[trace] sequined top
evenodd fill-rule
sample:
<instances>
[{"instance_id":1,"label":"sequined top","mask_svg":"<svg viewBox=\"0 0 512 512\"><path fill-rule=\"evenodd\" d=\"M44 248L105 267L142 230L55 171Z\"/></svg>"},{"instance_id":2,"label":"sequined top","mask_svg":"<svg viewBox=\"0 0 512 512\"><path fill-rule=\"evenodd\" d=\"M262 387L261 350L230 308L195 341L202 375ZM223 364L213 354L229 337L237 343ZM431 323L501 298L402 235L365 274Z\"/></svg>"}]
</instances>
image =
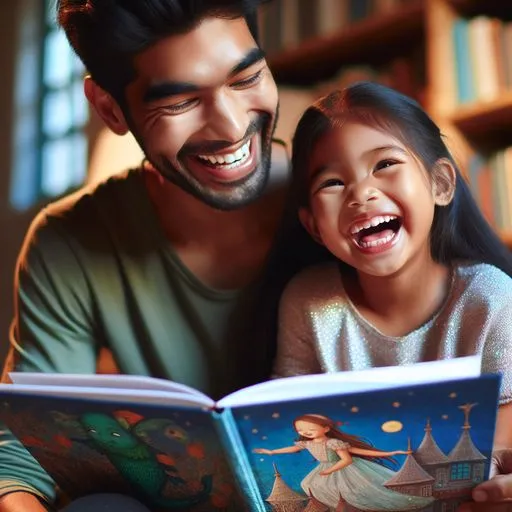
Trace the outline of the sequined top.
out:
<instances>
[{"instance_id":1,"label":"sequined top","mask_svg":"<svg viewBox=\"0 0 512 512\"><path fill-rule=\"evenodd\" d=\"M482 372L502 373L500 405L512 401L512 279L496 267L485 264L460 264L454 268L450 291L440 310L422 326L404 336L395 337L382 334L361 315L346 294L337 265L331 263L305 269L290 282L282 296L280 309L278 350L274 370L275 376L282 377L305 374L360 370L372 367L401 365L480 354L482 355Z\"/></svg>"}]
</instances>

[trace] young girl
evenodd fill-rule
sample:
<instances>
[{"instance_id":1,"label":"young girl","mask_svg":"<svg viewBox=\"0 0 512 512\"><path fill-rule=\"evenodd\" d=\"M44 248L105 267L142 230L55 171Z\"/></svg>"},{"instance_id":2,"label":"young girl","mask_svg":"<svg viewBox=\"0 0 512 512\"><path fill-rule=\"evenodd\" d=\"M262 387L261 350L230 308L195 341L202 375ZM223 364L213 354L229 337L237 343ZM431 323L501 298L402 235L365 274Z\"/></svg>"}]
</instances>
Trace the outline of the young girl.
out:
<instances>
[{"instance_id":1,"label":"young girl","mask_svg":"<svg viewBox=\"0 0 512 512\"><path fill-rule=\"evenodd\" d=\"M307 414L294 419L294 427L300 438L293 446L271 450L265 449L254 449L255 453L270 455L292 453L307 449L320 464L302 480L301 485L306 495L313 495L317 500L335 510L341 498L357 509L372 511L409 511L421 509L432 503L433 498L401 494L386 488L383 484L395 475L396 473L382 464L383 459L390 459L393 455L409 453L404 451L385 452L374 448L356 436L344 433L337 428L334 421L324 416L313 414Z\"/></svg>"},{"instance_id":2,"label":"young girl","mask_svg":"<svg viewBox=\"0 0 512 512\"><path fill-rule=\"evenodd\" d=\"M293 272L298 274L286 286L279 307L278 346L274 369L275 376L352 370L482 354L482 372L500 372L503 376L495 448L512 447L512 345L512 266L511 254L494 233L481 214L436 125L414 100L379 84L363 82L329 94L307 109L299 122L293 142L291 199L283 238L278 242L269 282L275 295ZM499 497L512 493L512 481L506 480L510 490L488 483L478 488ZM489 497L475 494L475 499Z\"/></svg>"}]
</instances>

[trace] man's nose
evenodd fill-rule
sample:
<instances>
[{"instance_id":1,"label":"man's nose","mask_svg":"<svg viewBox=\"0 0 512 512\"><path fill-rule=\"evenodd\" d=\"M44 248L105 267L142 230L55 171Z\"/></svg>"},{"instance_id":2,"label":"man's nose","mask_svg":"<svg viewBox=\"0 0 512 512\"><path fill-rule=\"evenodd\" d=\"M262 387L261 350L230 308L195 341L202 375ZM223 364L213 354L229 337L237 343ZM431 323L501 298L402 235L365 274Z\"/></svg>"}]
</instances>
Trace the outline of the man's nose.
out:
<instances>
[{"instance_id":1,"label":"man's nose","mask_svg":"<svg viewBox=\"0 0 512 512\"><path fill-rule=\"evenodd\" d=\"M246 111L244 102L233 94L225 93L217 96L211 105L208 122L208 132L207 136L213 140L223 140L234 143L238 142L242 140L250 124L250 119L247 111Z\"/></svg>"}]
</instances>

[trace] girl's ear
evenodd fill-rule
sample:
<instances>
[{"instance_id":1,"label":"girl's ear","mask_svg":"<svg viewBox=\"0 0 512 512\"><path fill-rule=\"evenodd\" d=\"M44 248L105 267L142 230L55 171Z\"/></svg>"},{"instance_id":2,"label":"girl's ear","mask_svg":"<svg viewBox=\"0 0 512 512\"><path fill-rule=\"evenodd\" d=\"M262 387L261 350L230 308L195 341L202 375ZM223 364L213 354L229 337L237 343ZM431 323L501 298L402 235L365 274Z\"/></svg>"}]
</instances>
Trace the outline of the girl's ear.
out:
<instances>
[{"instance_id":1,"label":"girl's ear","mask_svg":"<svg viewBox=\"0 0 512 512\"><path fill-rule=\"evenodd\" d=\"M299 218L301 223L306 230L314 240L318 243L324 245L320 234L317 228L316 223L309 209L303 207L299 209Z\"/></svg>"},{"instance_id":2,"label":"girl's ear","mask_svg":"<svg viewBox=\"0 0 512 512\"><path fill-rule=\"evenodd\" d=\"M455 193L456 185L456 171L452 163L447 159L439 159L434 166L432 173L432 187L435 203L440 206L446 206L451 203L452 200Z\"/></svg>"},{"instance_id":3,"label":"girl's ear","mask_svg":"<svg viewBox=\"0 0 512 512\"><path fill-rule=\"evenodd\" d=\"M94 82L91 77L87 76L84 82L84 91L87 98L98 114L110 129L117 135L125 135L129 130L123 113L117 102L112 97L112 96Z\"/></svg>"}]
</instances>

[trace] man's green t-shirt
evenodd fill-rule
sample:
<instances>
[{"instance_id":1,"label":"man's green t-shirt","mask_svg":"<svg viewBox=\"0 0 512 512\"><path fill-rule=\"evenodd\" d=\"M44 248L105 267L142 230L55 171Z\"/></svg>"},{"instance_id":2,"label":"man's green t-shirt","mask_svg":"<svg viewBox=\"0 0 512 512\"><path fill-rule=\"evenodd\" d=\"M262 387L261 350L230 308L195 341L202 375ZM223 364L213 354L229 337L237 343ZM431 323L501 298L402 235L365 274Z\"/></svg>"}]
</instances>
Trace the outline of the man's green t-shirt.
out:
<instances>
[{"instance_id":1,"label":"man's green t-shirt","mask_svg":"<svg viewBox=\"0 0 512 512\"><path fill-rule=\"evenodd\" d=\"M265 378L270 366L271 348L261 341L250 343L247 330L253 313L253 287L235 291L219 291L205 286L182 264L165 237L144 185L141 171L134 170L113 178L93 189L71 196L44 209L32 224L20 257L17 275L17 315L12 328L8 370L77 373L95 373L99 349L106 348L111 351L121 373L153 376L177 381L194 387L216 398ZM0 494L25 489L51 501L55 494L53 483L19 443L4 433L0 438Z\"/></svg>"}]
</instances>

